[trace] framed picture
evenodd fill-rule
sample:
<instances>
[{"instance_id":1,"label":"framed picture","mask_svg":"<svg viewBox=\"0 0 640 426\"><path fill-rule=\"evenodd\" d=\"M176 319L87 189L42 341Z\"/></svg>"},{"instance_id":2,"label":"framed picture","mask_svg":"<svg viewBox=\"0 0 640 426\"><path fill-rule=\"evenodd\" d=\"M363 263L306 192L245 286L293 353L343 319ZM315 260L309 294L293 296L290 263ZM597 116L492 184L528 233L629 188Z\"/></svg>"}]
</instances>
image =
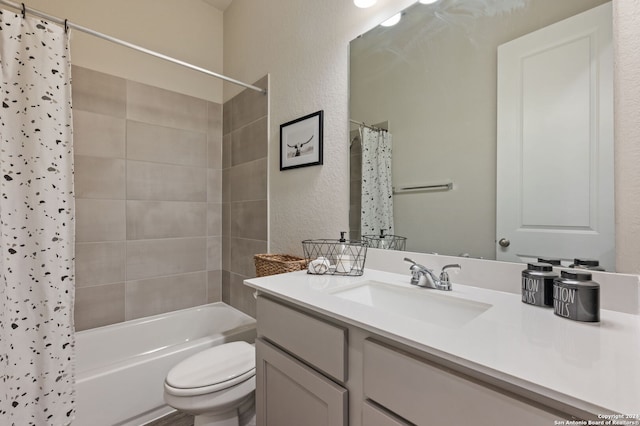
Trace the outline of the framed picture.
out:
<instances>
[{"instance_id":1,"label":"framed picture","mask_svg":"<svg viewBox=\"0 0 640 426\"><path fill-rule=\"evenodd\" d=\"M286 123L280 126L280 171L289 169L323 164L323 110L308 115Z\"/></svg>"}]
</instances>

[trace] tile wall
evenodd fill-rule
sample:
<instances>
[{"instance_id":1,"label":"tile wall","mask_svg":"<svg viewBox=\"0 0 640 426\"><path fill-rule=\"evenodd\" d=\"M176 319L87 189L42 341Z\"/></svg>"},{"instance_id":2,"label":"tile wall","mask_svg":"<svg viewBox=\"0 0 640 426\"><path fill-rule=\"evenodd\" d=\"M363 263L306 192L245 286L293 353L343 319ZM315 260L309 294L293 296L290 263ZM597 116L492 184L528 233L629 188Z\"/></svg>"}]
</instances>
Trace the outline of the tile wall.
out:
<instances>
[{"instance_id":1,"label":"tile wall","mask_svg":"<svg viewBox=\"0 0 640 426\"><path fill-rule=\"evenodd\" d=\"M81 330L221 300L255 317L255 300L241 281L255 275L253 254L267 252L267 96L247 90L224 104L224 125L221 105L79 67L73 66L73 79L76 215L76 293L75 316L76 329ZM266 77L255 84L266 88Z\"/></svg>"},{"instance_id":2,"label":"tile wall","mask_svg":"<svg viewBox=\"0 0 640 426\"><path fill-rule=\"evenodd\" d=\"M81 330L215 301L222 300L223 216L222 105L75 66L72 71L75 161L76 221L76 293L75 316L76 329ZM239 218L253 219L254 211L252 204L234 205L234 215ZM252 225L241 232L251 232L250 237L267 237L257 233ZM237 196L257 198L244 190L237 189ZM225 201L228 219L229 200Z\"/></svg>"},{"instance_id":3,"label":"tile wall","mask_svg":"<svg viewBox=\"0 0 640 426\"><path fill-rule=\"evenodd\" d=\"M267 252L268 227L267 202L268 101L268 96L251 90L245 90L225 103L223 110L222 204L222 299L227 303L255 317L255 300L250 289L242 284L243 280L255 276L254 254ZM266 88L268 83L266 76L254 84L259 87Z\"/></svg>"}]
</instances>

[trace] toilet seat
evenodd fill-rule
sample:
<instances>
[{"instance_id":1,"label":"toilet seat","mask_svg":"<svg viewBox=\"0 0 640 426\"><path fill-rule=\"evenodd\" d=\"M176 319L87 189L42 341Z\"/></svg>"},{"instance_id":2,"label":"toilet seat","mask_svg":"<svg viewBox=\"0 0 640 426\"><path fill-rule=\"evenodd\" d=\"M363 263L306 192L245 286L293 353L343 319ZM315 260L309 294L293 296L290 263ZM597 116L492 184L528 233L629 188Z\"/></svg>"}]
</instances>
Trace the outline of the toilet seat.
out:
<instances>
[{"instance_id":1,"label":"toilet seat","mask_svg":"<svg viewBox=\"0 0 640 426\"><path fill-rule=\"evenodd\" d=\"M247 342L242 341L224 344L207 349L188 358L179 363L170 370L165 380L165 392L177 396L187 396L202 395L227 389L245 381L255 376L255 348Z\"/></svg>"}]
</instances>

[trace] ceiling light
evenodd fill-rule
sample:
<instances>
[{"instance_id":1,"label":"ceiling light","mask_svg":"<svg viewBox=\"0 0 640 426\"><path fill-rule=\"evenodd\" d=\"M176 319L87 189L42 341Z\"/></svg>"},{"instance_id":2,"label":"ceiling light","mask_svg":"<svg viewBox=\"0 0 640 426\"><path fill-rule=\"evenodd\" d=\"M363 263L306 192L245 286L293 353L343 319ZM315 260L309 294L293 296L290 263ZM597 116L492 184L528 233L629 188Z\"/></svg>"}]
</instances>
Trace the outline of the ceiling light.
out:
<instances>
[{"instance_id":1,"label":"ceiling light","mask_svg":"<svg viewBox=\"0 0 640 426\"><path fill-rule=\"evenodd\" d=\"M376 0L353 0L355 5L360 8L367 8L373 6L378 1Z\"/></svg>"},{"instance_id":2,"label":"ceiling light","mask_svg":"<svg viewBox=\"0 0 640 426\"><path fill-rule=\"evenodd\" d=\"M437 2L439 0L419 0L419 3L424 4L432 4Z\"/></svg>"},{"instance_id":3,"label":"ceiling light","mask_svg":"<svg viewBox=\"0 0 640 426\"><path fill-rule=\"evenodd\" d=\"M401 13L397 13L397 14L393 16L385 21L381 23L382 26L389 27L397 24L401 19Z\"/></svg>"}]
</instances>

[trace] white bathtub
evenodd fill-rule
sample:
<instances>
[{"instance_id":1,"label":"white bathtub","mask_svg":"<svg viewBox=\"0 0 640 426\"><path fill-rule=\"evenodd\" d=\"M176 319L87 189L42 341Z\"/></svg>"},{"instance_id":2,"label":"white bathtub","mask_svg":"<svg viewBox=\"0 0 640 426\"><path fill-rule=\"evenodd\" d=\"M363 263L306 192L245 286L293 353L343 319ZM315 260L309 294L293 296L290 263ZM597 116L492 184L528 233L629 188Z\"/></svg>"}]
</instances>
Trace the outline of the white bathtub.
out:
<instances>
[{"instance_id":1,"label":"white bathtub","mask_svg":"<svg viewBox=\"0 0 640 426\"><path fill-rule=\"evenodd\" d=\"M163 382L168 370L181 360L206 348L232 341L241 340L253 342L255 335L255 319L221 302L201 306L79 332L76 335L76 390L77 412L73 426L87 426L140 425L174 411L163 402Z\"/></svg>"}]
</instances>

